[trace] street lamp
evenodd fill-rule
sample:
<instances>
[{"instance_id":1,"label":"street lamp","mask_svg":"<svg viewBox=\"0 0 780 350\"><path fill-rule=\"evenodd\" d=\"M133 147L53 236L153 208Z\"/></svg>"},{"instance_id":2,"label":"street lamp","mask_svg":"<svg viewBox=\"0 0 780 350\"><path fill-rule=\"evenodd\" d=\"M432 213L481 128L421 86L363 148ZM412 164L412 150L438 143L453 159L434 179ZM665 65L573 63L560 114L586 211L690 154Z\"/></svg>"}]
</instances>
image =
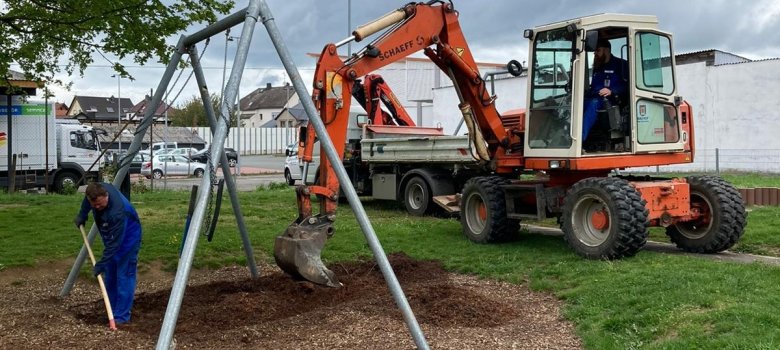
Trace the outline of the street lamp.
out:
<instances>
[{"instance_id":1,"label":"street lamp","mask_svg":"<svg viewBox=\"0 0 780 350\"><path fill-rule=\"evenodd\" d=\"M228 103L224 98L225 82L226 72L226 68L228 45L229 42L235 39L239 39L239 37L230 36L230 27L225 32L226 37L224 53L223 66L222 82L221 87L220 99L226 103ZM241 149L240 140L241 124L240 93L240 89L237 90L237 107L236 111L237 115L237 119L236 124L237 130L235 135L237 143L237 153L241 154L240 153ZM236 169L236 175L240 175L240 166L237 162Z\"/></svg>"},{"instance_id":2,"label":"street lamp","mask_svg":"<svg viewBox=\"0 0 780 350\"><path fill-rule=\"evenodd\" d=\"M121 136L122 138L121 131L122 129L121 124L122 126L121 119L121 75L117 74L115 74L110 77L116 77L117 79L118 87L117 110L117 116L119 132L120 133L118 137L117 136L118 144L118 151L117 155L121 153L122 144L121 146Z\"/></svg>"}]
</instances>

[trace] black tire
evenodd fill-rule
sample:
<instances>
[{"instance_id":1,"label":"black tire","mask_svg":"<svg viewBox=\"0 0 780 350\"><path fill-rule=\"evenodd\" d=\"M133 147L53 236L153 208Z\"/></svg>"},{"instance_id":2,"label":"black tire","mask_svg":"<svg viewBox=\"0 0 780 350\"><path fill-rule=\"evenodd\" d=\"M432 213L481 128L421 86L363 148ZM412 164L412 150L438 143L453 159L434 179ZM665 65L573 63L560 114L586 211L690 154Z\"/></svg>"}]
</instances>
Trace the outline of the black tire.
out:
<instances>
[{"instance_id":1,"label":"black tire","mask_svg":"<svg viewBox=\"0 0 780 350\"><path fill-rule=\"evenodd\" d=\"M666 233L677 247L689 252L700 253L714 253L723 251L732 247L742 237L747 221L747 215L745 211L743 200L739 193L731 184L720 178L711 176L691 176L686 178L690 188L691 209L698 208L701 213L700 219L686 222L681 222L671 226L667 227Z\"/></svg>"},{"instance_id":2,"label":"black tire","mask_svg":"<svg viewBox=\"0 0 780 350\"><path fill-rule=\"evenodd\" d=\"M422 216L429 212L432 207L432 200L430 187L424 179L419 176L415 176L406 183L404 190L404 194L402 198L403 203L408 213L414 216Z\"/></svg>"},{"instance_id":3,"label":"black tire","mask_svg":"<svg viewBox=\"0 0 780 350\"><path fill-rule=\"evenodd\" d=\"M195 169L193 175L197 178L201 178L204 174L204 170L202 169Z\"/></svg>"},{"instance_id":4,"label":"black tire","mask_svg":"<svg viewBox=\"0 0 780 350\"><path fill-rule=\"evenodd\" d=\"M54 190L58 193L63 193L64 189L69 185L76 187L80 186L78 182L80 177L77 173L70 171L62 171L57 174L55 179L54 186Z\"/></svg>"},{"instance_id":5,"label":"black tire","mask_svg":"<svg viewBox=\"0 0 780 350\"><path fill-rule=\"evenodd\" d=\"M163 173L162 170L157 169L153 171L152 177L155 179L161 179L163 177Z\"/></svg>"},{"instance_id":6,"label":"black tire","mask_svg":"<svg viewBox=\"0 0 780 350\"><path fill-rule=\"evenodd\" d=\"M576 183L569 190L564 200L562 226L565 241L578 255L591 259L617 259L634 255L646 245L648 234L648 218L649 212L644 201L638 191L625 180L618 178L587 178Z\"/></svg>"},{"instance_id":7,"label":"black tire","mask_svg":"<svg viewBox=\"0 0 780 350\"><path fill-rule=\"evenodd\" d=\"M228 163L229 167L235 167L237 164L237 159L235 158L228 158Z\"/></svg>"},{"instance_id":8,"label":"black tire","mask_svg":"<svg viewBox=\"0 0 780 350\"><path fill-rule=\"evenodd\" d=\"M285 173L284 174L286 182L289 186L291 186L295 185L295 181L291 176L289 169L285 169Z\"/></svg>"},{"instance_id":9,"label":"black tire","mask_svg":"<svg viewBox=\"0 0 780 350\"><path fill-rule=\"evenodd\" d=\"M474 177L464 184L460 206L460 219L463 232L468 239L476 243L489 243L505 241L517 234L519 227L519 221L508 219L506 213L506 206L504 192L499 186L508 183L507 179L495 176L487 177Z\"/></svg>"}]
</instances>

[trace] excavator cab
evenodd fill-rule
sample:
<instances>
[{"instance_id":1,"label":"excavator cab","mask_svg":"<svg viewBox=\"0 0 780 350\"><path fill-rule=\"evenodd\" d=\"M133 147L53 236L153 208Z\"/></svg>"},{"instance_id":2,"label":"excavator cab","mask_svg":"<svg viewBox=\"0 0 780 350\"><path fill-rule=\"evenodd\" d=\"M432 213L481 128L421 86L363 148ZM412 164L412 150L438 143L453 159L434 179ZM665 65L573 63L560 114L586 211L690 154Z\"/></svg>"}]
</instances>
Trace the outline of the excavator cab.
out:
<instances>
[{"instance_id":1,"label":"excavator cab","mask_svg":"<svg viewBox=\"0 0 780 350\"><path fill-rule=\"evenodd\" d=\"M542 26L525 31L525 36L530 39L529 52L527 111L525 116L526 134L524 149L526 158L583 158L582 166L599 168L598 158L640 154L681 152L690 149L687 120L681 117L682 99L677 95L671 34L657 30L657 19L653 16L614 14L601 14ZM607 50L608 62L599 54L599 50ZM609 96L601 96L600 91L605 88L611 90Z\"/></svg>"}]
</instances>

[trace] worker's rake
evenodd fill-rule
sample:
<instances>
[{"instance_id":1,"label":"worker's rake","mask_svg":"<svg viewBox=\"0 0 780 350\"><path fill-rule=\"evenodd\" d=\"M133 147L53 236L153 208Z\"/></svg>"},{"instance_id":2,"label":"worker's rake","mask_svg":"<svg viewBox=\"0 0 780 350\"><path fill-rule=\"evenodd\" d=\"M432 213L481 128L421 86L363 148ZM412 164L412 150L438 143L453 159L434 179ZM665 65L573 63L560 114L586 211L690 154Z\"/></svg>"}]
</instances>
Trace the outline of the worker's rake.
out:
<instances>
[{"instance_id":1,"label":"worker's rake","mask_svg":"<svg viewBox=\"0 0 780 350\"><path fill-rule=\"evenodd\" d=\"M105 285L103 279L101 275L97 275L97 278L106 309L108 315L109 325L110 330L117 330L116 326L111 305L107 293ZM96 261L88 240L87 236L84 230L84 226L80 224L79 228L83 238L85 246L87 250L92 263L93 267L96 265Z\"/></svg>"}]
</instances>

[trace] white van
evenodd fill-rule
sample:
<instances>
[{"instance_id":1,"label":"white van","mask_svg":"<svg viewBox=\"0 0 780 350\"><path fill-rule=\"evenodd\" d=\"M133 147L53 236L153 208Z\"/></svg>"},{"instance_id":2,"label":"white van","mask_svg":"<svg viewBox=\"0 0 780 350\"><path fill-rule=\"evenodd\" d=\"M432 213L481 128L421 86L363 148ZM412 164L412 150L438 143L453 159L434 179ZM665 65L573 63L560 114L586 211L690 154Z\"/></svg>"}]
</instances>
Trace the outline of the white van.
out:
<instances>
[{"instance_id":1,"label":"white van","mask_svg":"<svg viewBox=\"0 0 780 350\"><path fill-rule=\"evenodd\" d=\"M303 165L299 163L297 143L289 144L286 150L285 168L284 171L285 179L288 185L293 185L302 178ZM316 142L313 150L312 163L310 164L306 183L311 185L314 181L319 165L320 151L319 142Z\"/></svg>"},{"instance_id":2,"label":"white van","mask_svg":"<svg viewBox=\"0 0 780 350\"><path fill-rule=\"evenodd\" d=\"M156 154L165 149L166 150L171 150L176 149L178 148L177 143L178 142L155 142L157 143L153 143L151 147L141 151L138 152L140 153L148 155L149 155L152 150L156 156Z\"/></svg>"}]
</instances>

